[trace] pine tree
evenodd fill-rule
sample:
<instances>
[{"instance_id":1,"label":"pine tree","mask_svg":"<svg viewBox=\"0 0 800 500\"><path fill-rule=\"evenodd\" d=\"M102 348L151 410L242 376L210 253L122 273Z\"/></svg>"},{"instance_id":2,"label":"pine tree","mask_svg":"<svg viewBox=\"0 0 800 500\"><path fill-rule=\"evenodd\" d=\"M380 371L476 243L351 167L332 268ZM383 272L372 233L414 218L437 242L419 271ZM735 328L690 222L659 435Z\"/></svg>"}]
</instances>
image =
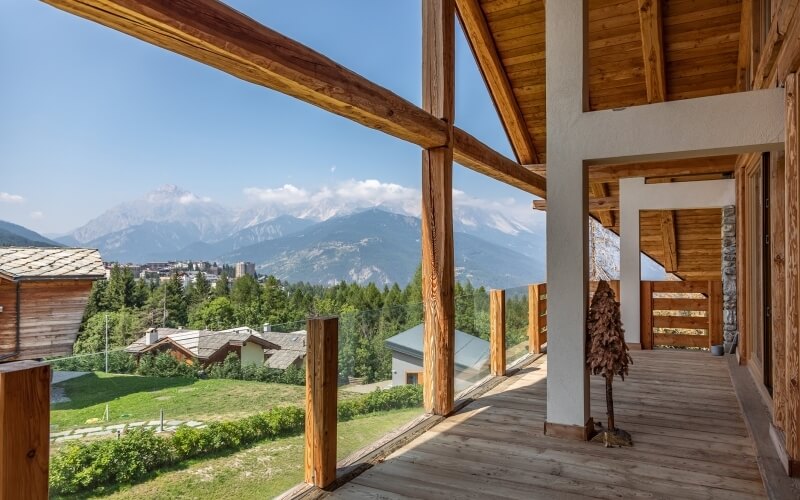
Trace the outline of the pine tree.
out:
<instances>
[{"instance_id":1,"label":"pine tree","mask_svg":"<svg viewBox=\"0 0 800 500\"><path fill-rule=\"evenodd\" d=\"M616 428L614 418L612 384L614 375L619 375L624 381L624 377L628 372L628 365L632 363L628 347L624 339L624 331L621 320L619 303L615 301L614 293L606 281L600 280L590 306L587 324L588 337L587 354L587 365L593 375L600 375L605 378L608 422L608 429L599 436L608 447L614 444L623 445L631 445L630 437L627 433Z\"/></svg>"}]
</instances>

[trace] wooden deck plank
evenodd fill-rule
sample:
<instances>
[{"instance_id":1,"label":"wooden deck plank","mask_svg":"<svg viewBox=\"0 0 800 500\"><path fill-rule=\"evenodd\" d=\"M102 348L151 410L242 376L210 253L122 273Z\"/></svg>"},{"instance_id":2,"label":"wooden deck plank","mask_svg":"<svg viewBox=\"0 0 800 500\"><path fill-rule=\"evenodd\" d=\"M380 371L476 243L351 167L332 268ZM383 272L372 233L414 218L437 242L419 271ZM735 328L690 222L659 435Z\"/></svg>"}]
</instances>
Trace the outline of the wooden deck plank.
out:
<instances>
[{"instance_id":1,"label":"wooden deck plank","mask_svg":"<svg viewBox=\"0 0 800 500\"><path fill-rule=\"evenodd\" d=\"M499 498L765 498L765 493L751 441L746 429L724 359L712 358L706 352L656 350L635 352L630 377L615 383L615 409L618 425L632 433L635 447L607 449L598 444L557 439L543 436L543 423L546 412L546 356L514 375L454 415L447 418L329 496L336 498ZM596 421L605 421L605 403L601 380L592 378L592 413Z\"/></svg>"}]
</instances>

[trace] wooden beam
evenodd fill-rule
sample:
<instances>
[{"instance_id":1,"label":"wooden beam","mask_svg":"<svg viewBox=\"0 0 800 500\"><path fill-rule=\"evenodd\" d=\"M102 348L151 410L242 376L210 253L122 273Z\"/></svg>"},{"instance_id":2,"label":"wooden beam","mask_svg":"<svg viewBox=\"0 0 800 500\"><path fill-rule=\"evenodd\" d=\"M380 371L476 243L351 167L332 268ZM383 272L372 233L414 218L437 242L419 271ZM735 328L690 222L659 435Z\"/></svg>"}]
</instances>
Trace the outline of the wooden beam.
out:
<instances>
[{"instance_id":1,"label":"wooden beam","mask_svg":"<svg viewBox=\"0 0 800 500\"><path fill-rule=\"evenodd\" d=\"M653 283L650 281L640 281L640 345L643 350L649 350L653 348L654 344L653 319Z\"/></svg>"},{"instance_id":2,"label":"wooden beam","mask_svg":"<svg viewBox=\"0 0 800 500\"><path fill-rule=\"evenodd\" d=\"M619 201L618 197L607 197L605 198L590 198L588 207L589 211L602 210L612 210L619 211ZM534 200L532 203L534 209L536 210L547 211L547 200Z\"/></svg>"},{"instance_id":3,"label":"wooden beam","mask_svg":"<svg viewBox=\"0 0 800 500\"><path fill-rule=\"evenodd\" d=\"M737 159L737 155L725 155L727 156L692 158L688 159L617 164L592 165L588 167L589 183L602 183L615 182L621 178L634 177L659 178L666 177L679 177L699 175L722 174L730 174L734 172ZM542 177L546 177L546 165L542 164L524 165L526 169Z\"/></svg>"},{"instance_id":4,"label":"wooden beam","mask_svg":"<svg viewBox=\"0 0 800 500\"><path fill-rule=\"evenodd\" d=\"M542 352L542 344L546 341L544 340L546 333L542 332L546 326L546 298L542 298L546 293L546 283L529 285L528 293L529 299L529 320L528 325L529 347L529 353L538 354Z\"/></svg>"},{"instance_id":5,"label":"wooden beam","mask_svg":"<svg viewBox=\"0 0 800 500\"><path fill-rule=\"evenodd\" d=\"M590 183L590 194L592 199L605 198L609 197L609 193L605 183ZM615 219L614 212L610 210L603 210L598 213L600 222L604 227L609 228L615 226Z\"/></svg>"},{"instance_id":6,"label":"wooden beam","mask_svg":"<svg viewBox=\"0 0 800 500\"><path fill-rule=\"evenodd\" d=\"M788 389L786 375L786 344L785 329L786 325L785 308L786 279L785 274L785 201L784 197L785 179L784 158L781 154L772 165L770 169L769 191L770 197L770 245L771 253L770 257L771 295L771 323L773 383L773 422L781 430L785 429L786 407L786 399Z\"/></svg>"},{"instance_id":7,"label":"wooden beam","mask_svg":"<svg viewBox=\"0 0 800 500\"><path fill-rule=\"evenodd\" d=\"M452 202L452 184L453 140L446 145L424 150L422 164L422 278L424 313L424 400L426 412L446 416L452 411L454 398L455 314L454 294L455 280ZM423 67L423 108L452 127L454 115L455 0L427 0L422 3Z\"/></svg>"},{"instance_id":8,"label":"wooden beam","mask_svg":"<svg viewBox=\"0 0 800 500\"><path fill-rule=\"evenodd\" d=\"M742 0L741 7L741 11L737 65L737 80L736 84L738 92L748 90L750 82L750 69L752 24L753 0Z\"/></svg>"},{"instance_id":9,"label":"wooden beam","mask_svg":"<svg viewBox=\"0 0 800 500\"><path fill-rule=\"evenodd\" d=\"M445 121L311 49L263 25L217 0L42 0L53 6L216 68L246 81L284 93L364 125L426 148L444 146L450 142L452 124ZM544 190L544 180L525 171L515 162L501 155L465 132L459 130L455 148L465 148L457 153L458 162L467 167L540 196Z\"/></svg>"},{"instance_id":10,"label":"wooden beam","mask_svg":"<svg viewBox=\"0 0 800 500\"><path fill-rule=\"evenodd\" d=\"M506 372L506 332L505 309L505 290L490 290L490 365L491 375L496 376L504 376Z\"/></svg>"},{"instance_id":11,"label":"wooden beam","mask_svg":"<svg viewBox=\"0 0 800 500\"><path fill-rule=\"evenodd\" d=\"M321 488L328 486L336 479L338 363L338 317L326 317L324 318L312 318L307 321L306 392L305 439L305 458L304 462L305 482Z\"/></svg>"},{"instance_id":12,"label":"wooden beam","mask_svg":"<svg viewBox=\"0 0 800 500\"><path fill-rule=\"evenodd\" d=\"M723 322L722 318L723 312L723 303L722 284L721 280L709 280L708 310L707 314L708 318L708 323L709 347L723 344Z\"/></svg>"},{"instance_id":13,"label":"wooden beam","mask_svg":"<svg viewBox=\"0 0 800 500\"><path fill-rule=\"evenodd\" d=\"M786 352L785 363L787 387L786 411L786 424L784 429L786 441L786 451L791 461L800 461L800 137L798 131L800 112L797 101L800 91L796 74L792 73L786 78L786 140L785 189L784 193L785 207L786 283L785 312L786 318L785 337Z\"/></svg>"},{"instance_id":14,"label":"wooden beam","mask_svg":"<svg viewBox=\"0 0 800 500\"><path fill-rule=\"evenodd\" d=\"M0 500L35 499L48 499L48 485L50 430L50 391L51 369L48 364L30 361L20 361L0 365Z\"/></svg>"},{"instance_id":15,"label":"wooden beam","mask_svg":"<svg viewBox=\"0 0 800 500\"><path fill-rule=\"evenodd\" d=\"M454 145L454 160L461 165L537 196L544 197L546 193L546 181L544 177L531 171L487 146L459 128L455 127L453 131Z\"/></svg>"},{"instance_id":16,"label":"wooden beam","mask_svg":"<svg viewBox=\"0 0 800 500\"><path fill-rule=\"evenodd\" d=\"M649 103L664 102L666 98L666 85L664 55L662 36L662 25L660 0L638 0L640 28L642 37L642 44L644 63L644 73Z\"/></svg>"},{"instance_id":17,"label":"wooden beam","mask_svg":"<svg viewBox=\"0 0 800 500\"><path fill-rule=\"evenodd\" d=\"M660 212L660 223L664 258L663 263L666 272L673 273L678 271L678 256L676 240L676 230L675 225L674 212L670 210L665 210Z\"/></svg>"},{"instance_id":18,"label":"wooden beam","mask_svg":"<svg viewBox=\"0 0 800 500\"><path fill-rule=\"evenodd\" d=\"M457 11L463 28L477 63L510 141L519 163L538 163L538 156L526 123L510 83L504 66L498 53L493 36L481 6L478 0L456 0Z\"/></svg>"}]
</instances>

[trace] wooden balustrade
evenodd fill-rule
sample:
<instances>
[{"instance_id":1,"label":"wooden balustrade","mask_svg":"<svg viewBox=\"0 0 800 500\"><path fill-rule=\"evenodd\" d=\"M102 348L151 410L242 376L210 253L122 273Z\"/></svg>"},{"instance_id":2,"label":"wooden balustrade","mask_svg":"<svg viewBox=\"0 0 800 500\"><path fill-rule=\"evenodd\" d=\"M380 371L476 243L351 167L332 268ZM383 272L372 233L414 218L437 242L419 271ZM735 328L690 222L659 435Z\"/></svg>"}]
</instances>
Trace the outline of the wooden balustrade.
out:
<instances>
[{"instance_id":1,"label":"wooden balustrade","mask_svg":"<svg viewBox=\"0 0 800 500\"><path fill-rule=\"evenodd\" d=\"M530 353L538 354L542 352L542 347L547 341L547 283L529 285L529 322L528 326L529 348Z\"/></svg>"},{"instance_id":2,"label":"wooden balustrade","mask_svg":"<svg viewBox=\"0 0 800 500\"><path fill-rule=\"evenodd\" d=\"M722 290L720 281L642 281L641 286L641 344L643 349L651 349L656 346L664 346L705 348L722 343Z\"/></svg>"},{"instance_id":3,"label":"wooden balustrade","mask_svg":"<svg viewBox=\"0 0 800 500\"><path fill-rule=\"evenodd\" d=\"M506 372L506 329L505 290L490 290L490 371L492 376L504 376Z\"/></svg>"},{"instance_id":4,"label":"wooden balustrade","mask_svg":"<svg viewBox=\"0 0 800 500\"><path fill-rule=\"evenodd\" d=\"M307 319L306 394L305 436L305 482L323 488L331 484L336 478L337 413L338 373L338 318L332 317Z\"/></svg>"}]
</instances>

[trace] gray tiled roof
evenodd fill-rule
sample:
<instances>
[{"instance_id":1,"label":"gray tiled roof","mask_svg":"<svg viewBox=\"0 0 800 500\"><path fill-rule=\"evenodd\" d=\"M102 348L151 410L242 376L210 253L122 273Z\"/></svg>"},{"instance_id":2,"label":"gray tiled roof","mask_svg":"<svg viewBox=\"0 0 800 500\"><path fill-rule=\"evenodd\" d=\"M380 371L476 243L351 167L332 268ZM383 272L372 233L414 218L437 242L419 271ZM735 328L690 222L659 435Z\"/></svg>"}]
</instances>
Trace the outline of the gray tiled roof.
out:
<instances>
[{"instance_id":1,"label":"gray tiled roof","mask_svg":"<svg viewBox=\"0 0 800 500\"><path fill-rule=\"evenodd\" d=\"M283 369L287 368L299 360L304 358L306 354L306 342L307 332L303 330L292 332L265 332L262 335L266 340L280 347L280 349L267 349L265 353L269 356L265 365L271 368Z\"/></svg>"},{"instance_id":2,"label":"gray tiled roof","mask_svg":"<svg viewBox=\"0 0 800 500\"><path fill-rule=\"evenodd\" d=\"M302 360L307 352L293 349L282 349L280 350L271 350L272 354L267 359L265 363L268 368L285 369L297 362L298 360Z\"/></svg>"},{"instance_id":3,"label":"gray tiled roof","mask_svg":"<svg viewBox=\"0 0 800 500\"><path fill-rule=\"evenodd\" d=\"M41 279L64 278L101 278L105 276L105 270L98 250L94 249L73 248L31 247L0 247L0 274L10 279Z\"/></svg>"},{"instance_id":4,"label":"gray tiled roof","mask_svg":"<svg viewBox=\"0 0 800 500\"><path fill-rule=\"evenodd\" d=\"M191 330L168 328L157 328L158 342L168 339L177 344L199 359L207 359L223 348L230 344L241 345L245 342L256 342L266 349L275 349L276 345L266 340L255 331L247 327L242 327L221 331ZM146 344L146 334L124 349L128 352L140 353L151 347Z\"/></svg>"},{"instance_id":5,"label":"gray tiled roof","mask_svg":"<svg viewBox=\"0 0 800 500\"><path fill-rule=\"evenodd\" d=\"M455 365L462 370L473 368L479 368L487 362L489 357L489 341L455 330ZM390 350L399 352L419 359L423 358L423 325L421 324L387 339L385 343Z\"/></svg>"}]
</instances>

